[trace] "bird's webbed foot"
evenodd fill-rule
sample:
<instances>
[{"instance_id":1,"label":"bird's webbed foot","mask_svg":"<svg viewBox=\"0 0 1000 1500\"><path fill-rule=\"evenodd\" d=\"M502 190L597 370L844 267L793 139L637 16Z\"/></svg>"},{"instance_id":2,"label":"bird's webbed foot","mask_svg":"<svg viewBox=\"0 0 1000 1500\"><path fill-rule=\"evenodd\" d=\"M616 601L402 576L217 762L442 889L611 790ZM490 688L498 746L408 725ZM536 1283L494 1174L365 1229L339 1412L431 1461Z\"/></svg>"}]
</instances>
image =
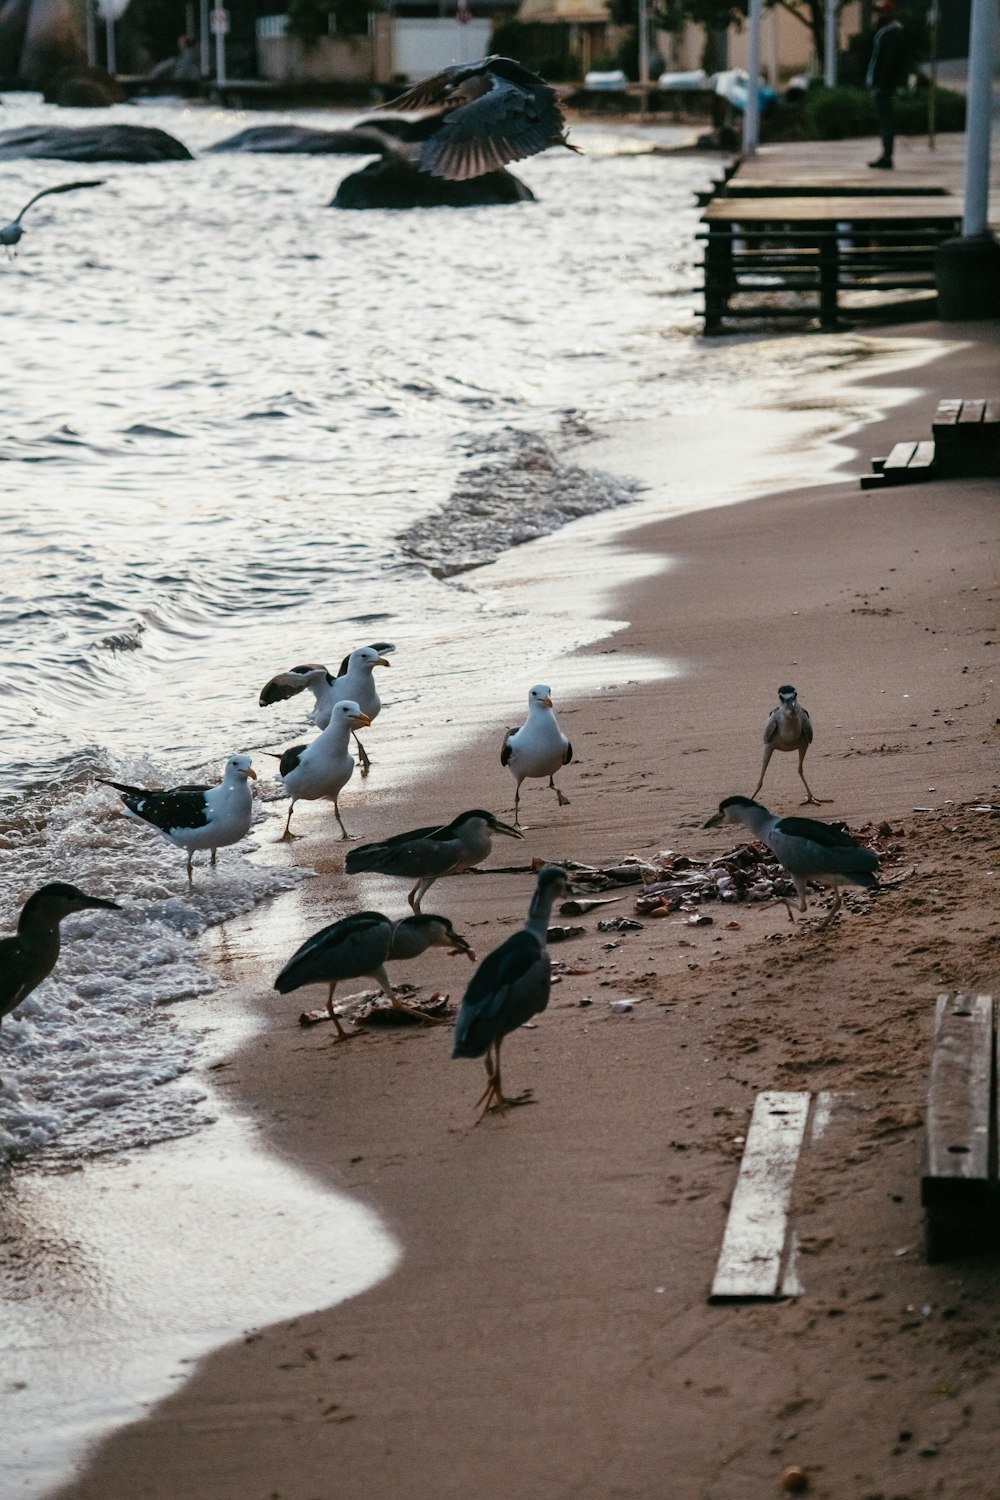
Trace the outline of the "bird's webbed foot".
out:
<instances>
[{"instance_id":1,"label":"bird's webbed foot","mask_svg":"<svg viewBox=\"0 0 1000 1500\"><path fill-rule=\"evenodd\" d=\"M307 836L291 832L287 828L276 842L296 841Z\"/></svg>"},{"instance_id":2,"label":"bird's webbed foot","mask_svg":"<svg viewBox=\"0 0 1000 1500\"><path fill-rule=\"evenodd\" d=\"M563 806L570 805L570 799L560 790L556 788L558 801L558 805Z\"/></svg>"},{"instance_id":3,"label":"bird's webbed foot","mask_svg":"<svg viewBox=\"0 0 1000 1500\"><path fill-rule=\"evenodd\" d=\"M832 805L835 799L820 799L811 794L799 805L803 807L813 805Z\"/></svg>"}]
</instances>

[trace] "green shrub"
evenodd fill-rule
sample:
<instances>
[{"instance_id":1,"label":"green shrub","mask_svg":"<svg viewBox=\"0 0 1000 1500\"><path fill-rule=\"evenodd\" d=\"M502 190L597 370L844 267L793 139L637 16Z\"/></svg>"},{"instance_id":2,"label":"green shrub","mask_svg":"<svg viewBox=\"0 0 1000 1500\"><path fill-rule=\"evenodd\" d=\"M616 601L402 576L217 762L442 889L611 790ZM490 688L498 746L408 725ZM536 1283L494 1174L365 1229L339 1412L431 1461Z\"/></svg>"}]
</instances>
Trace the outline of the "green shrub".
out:
<instances>
[{"instance_id":1,"label":"green shrub","mask_svg":"<svg viewBox=\"0 0 1000 1500\"><path fill-rule=\"evenodd\" d=\"M869 90L855 87L814 87L807 93L802 106L802 125L805 138L818 140L839 139L877 134L877 129L873 101ZM927 132L929 88L922 82L915 90L897 92L895 98L896 131L902 135L919 135ZM963 95L951 90L939 88L936 93L936 130L941 131L962 131L965 123L965 100Z\"/></svg>"}]
</instances>

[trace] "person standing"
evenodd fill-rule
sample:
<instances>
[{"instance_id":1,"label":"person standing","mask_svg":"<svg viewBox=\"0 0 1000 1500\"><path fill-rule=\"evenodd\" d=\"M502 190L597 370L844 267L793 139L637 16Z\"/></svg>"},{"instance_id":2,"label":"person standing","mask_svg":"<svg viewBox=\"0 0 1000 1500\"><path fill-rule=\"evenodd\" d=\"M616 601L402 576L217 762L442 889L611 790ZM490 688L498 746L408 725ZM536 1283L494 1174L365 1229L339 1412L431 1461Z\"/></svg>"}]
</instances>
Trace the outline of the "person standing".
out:
<instances>
[{"instance_id":1,"label":"person standing","mask_svg":"<svg viewBox=\"0 0 1000 1500\"><path fill-rule=\"evenodd\" d=\"M878 128L882 144L882 153L879 158L869 163L870 168L892 170L895 134L893 97L896 89L904 78L903 29L897 18L893 0L875 0L874 11L877 23L866 80L868 87L872 90Z\"/></svg>"}]
</instances>

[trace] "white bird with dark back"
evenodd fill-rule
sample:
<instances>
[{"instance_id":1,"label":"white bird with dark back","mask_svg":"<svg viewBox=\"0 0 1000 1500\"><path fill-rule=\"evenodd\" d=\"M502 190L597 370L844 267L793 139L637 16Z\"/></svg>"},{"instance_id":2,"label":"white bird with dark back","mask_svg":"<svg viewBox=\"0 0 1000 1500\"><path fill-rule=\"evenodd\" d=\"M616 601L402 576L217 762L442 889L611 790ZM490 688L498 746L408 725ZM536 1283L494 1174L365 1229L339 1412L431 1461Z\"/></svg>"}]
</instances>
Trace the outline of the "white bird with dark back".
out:
<instances>
[{"instance_id":1,"label":"white bird with dark back","mask_svg":"<svg viewBox=\"0 0 1000 1500\"><path fill-rule=\"evenodd\" d=\"M348 700L336 703L327 726L310 744L293 746L281 754L279 758L279 771L285 792L291 801L282 840L301 837L290 832L291 815L298 800L332 800L343 839L350 838L340 814L338 797L353 775L355 761L348 748L351 734L355 729L371 724L369 716L361 710L357 702Z\"/></svg>"},{"instance_id":2,"label":"white bird with dark back","mask_svg":"<svg viewBox=\"0 0 1000 1500\"><path fill-rule=\"evenodd\" d=\"M253 796L247 781L256 778L250 757L236 754L227 761L221 783L214 786L186 785L160 790L148 790L104 778L96 778L119 791L129 814L155 828L188 854L187 873L190 882L193 878L193 853L207 849L211 851L211 864L215 866L217 849L238 843L249 832L253 815Z\"/></svg>"},{"instance_id":3,"label":"white bird with dark back","mask_svg":"<svg viewBox=\"0 0 1000 1500\"><path fill-rule=\"evenodd\" d=\"M569 799L554 783L553 774L572 760L572 745L560 728L554 712L550 687L539 683L531 689L528 696L528 717L520 728L507 730L499 759L515 778L516 784L514 815L515 826L519 826L519 804L520 790L523 780L548 777L549 786L556 792L559 806L569 805Z\"/></svg>"},{"instance_id":4,"label":"white bird with dark back","mask_svg":"<svg viewBox=\"0 0 1000 1500\"><path fill-rule=\"evenodd\" d=\"M845 830L813 819L776 816L759 803L742 796L732 796L720 803L718 811L705 824L706 829L727 822L740 823L768 847L793 880L799 896L799 911L806 912L806 888L809 881L834 888L835 904L817 930L830 926L842 904L841 885L851 885L871 890L878 889L879 856L872 850L859 845Z\"/></svg>"},{"instance_id":5,"label":"white bird with dark back","mask_svg":"<svg viewBox=\"0 0 1000 1500\"><path fill-rule=\"evenodd\" d=\"M314 696L314 707L305 717L323 730L328 726L335 704L344 700L356 702L371 722L379 715L382 706L374 680L374 668L391 666L385 658L396 650L392 643L378 643L356 649L345 656L335 677L324 665L314 664L301 665L272 677L260 692L259 706L267 706L289 698L309 688ZM369 757L355 734L363 776L367 776L370 766Z\"/></svg>"}]
</instances>

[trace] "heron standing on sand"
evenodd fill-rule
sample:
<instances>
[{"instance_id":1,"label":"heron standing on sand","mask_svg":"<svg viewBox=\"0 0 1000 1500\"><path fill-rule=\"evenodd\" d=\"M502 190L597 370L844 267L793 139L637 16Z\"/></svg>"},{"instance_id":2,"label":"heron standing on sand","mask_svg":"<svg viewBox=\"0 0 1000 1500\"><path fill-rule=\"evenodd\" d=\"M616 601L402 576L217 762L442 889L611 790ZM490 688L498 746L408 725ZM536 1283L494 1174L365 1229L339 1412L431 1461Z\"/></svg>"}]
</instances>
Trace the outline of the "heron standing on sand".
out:
<instances>
[{"instance_id":1,"label":"heron standing on sand","mask_svg":"<svg viewBox=\"0 0 1000 1500\"><path fill-rule=\"evenodd\" d=\"M366 844L348 852L345 862L346 874L370 872L417 879L407 898L413 913L420 913L422 898L437 879L445 875L461 873L479 864L488 857L492 849L492 834L497 833L520 839L524 837L521 831L503 822L484 809L470 809L447 824L411 830L382 841Z\"/></svg>"},{"instance_id":2,"label":"heron standing on sand","mask_svg":"<svg viewBox=\"0 0 1000 1500\"><path fill-rule=\"evenodd\" d=\"M48 196L104 185L105 179L76 181L60 184L41 190L30 199L11 222L0 229L0 245L8 249L9 255L13 255L13 249L21 240L23 233L22 220L30 208L41 199Z\"/></svg>"},{"instance_id":3,"label":"heron standing on sand","mask_svg":"<svg viewBox=\"0 0 1000 1500\"><path fill-rule=\"evenodd\" d=\"M765 749L759 781L752 795L756 797L762 786L770 759L774 751L798 751L798 773L806 788L807 798L801 805L819 805L831 799L818 799L813 795L804 775L803 764L806 752L813 741L813 730L809 714L798 702L795 687L786 684L778 688L779 703L771 712L766 722L763 736Z\"/></svg>"}]
</instances>

